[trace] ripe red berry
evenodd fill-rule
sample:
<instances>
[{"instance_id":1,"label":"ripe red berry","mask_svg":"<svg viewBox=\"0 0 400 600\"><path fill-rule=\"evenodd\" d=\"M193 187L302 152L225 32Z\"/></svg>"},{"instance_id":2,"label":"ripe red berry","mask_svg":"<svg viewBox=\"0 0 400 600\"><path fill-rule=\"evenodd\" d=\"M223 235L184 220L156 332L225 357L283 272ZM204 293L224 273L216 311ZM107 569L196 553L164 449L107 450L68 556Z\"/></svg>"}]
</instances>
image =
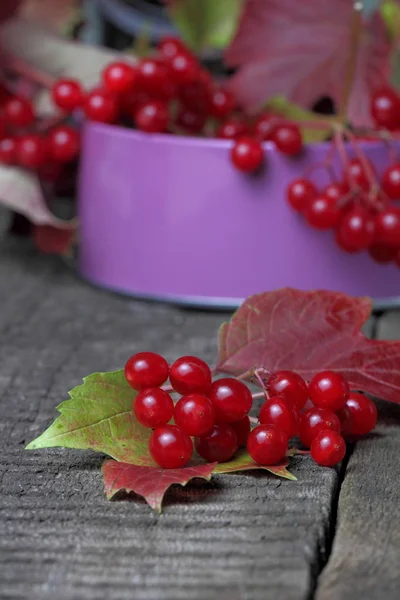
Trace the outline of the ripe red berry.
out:
<instances>
[{"instance_id":1,"label":"ripe red berry","mask_svg":"<svg viewBox=\"0 0 400 600\"><path fill-rule=\"evenodd\" d=\"M310 398L315 406L328 409L335 411L343 407L348 399L350 391L347 381L338 373L331 371L322 371L314 376L309 383L308 389Z\"/></svg>"},{"instance_id":2,"label":"ripe red berry","mask_svg":"<svg viewBox=\"0 0 400 600\"><path fill-rule=\"evenodd\" d=\"M191 457L193 452L193 443L189 436L180 428L175 425L165 425L154 430L151 435L149 442L149 450L152 457L157 464L163 468L168 469L174 469L184 467Z\"/></svg>"},{"instance_id":3,"label":"ripe red berry","mask_svg":"<svg viewBox=\"0 0 400 600\"><path fill-rule=\"evenodd\" d=\"M185 52L181 53L178 53L170 59L169 63L171 80L177 85L183 85L195 81L200 67L194 57Z\"/></svg>"},{"instance_id":4,"label":"ripe red berry","mask_svg":"<svg viewBox=\"0 0 400 600\"><path fill-rule=\"evenodd\" d=\"M323 196L335 201L336 202L338 201L348 192L347 185L343 183L330 183L323 191Z\"/></svg>"},{"instance_id":5,"label":"ripe red berry","mask_svg":"<svg viewBox=\"0 0 400 600\"><path fill-rule=\"evenodd\" d=\"M350 160L347 167L347 178L351 183L356 185L364 191L368 191L370 187L370 183L363 165L362 164L359 159L355 158Z\"/></svg>"},{"instance_id":6,"label":"ripe red berry","mask_svg":"<svg viewBox=\"0 0 400 600\"><path fill-rule=\"evenodd\" d=\"M376 222L376 230L377 234L376 236L377 242L391 248L400 248L400 209L396 207L390 207L377 214L375 222Z\"/></svg>"},{"instance_id":7,"label":"ripe red berry","mask_svg":"<svg viewBox=\"0 0 400 600\"><path fill-rule=\"evenodd\" d=\"M195 112L202 114L206 114L208 113L211 100L212 88L212 81L208 72L204 70L200 70L197 74L195 80L187 83L184 85L179 87L178 94L181 104L189 110Z\"/></svg>"},{"instance_id":8,"label":"ripe red berry","mask_svg":"<svg viewBox=\"0 0 400 600\"><path fill-rule=\"evenodd\" d=\"M278 150L284 154L290 156L298 155L301 151L303 146L302 135L298 126L291 124L275 126L272 138Z\"/></svg>"},{"instance_id":9,"label":"ripe red berry","mask_svg":"<svg viewBox=\"0 0 400 600\"><path fill-rule=\"evenodd\" d=\"M172 418L174 411L174 404L169 394L160 388L147 388L140 391L135 398L133 402L133 409L136 417L139 422L146 427L151 428L156 428L167 424Z\"/></svg>"},{"instance_id":10,"label":"ripe red berry","mask_svg":"<svg viewBox=\"0 0 400 600\"><path fill-rule=\"evenodd\" d=\"M270 377L267 382L267 389L270 395L283 397L289 404L297 410L299 410L304 407L308 399L308 386L302 377L293 371L275 371Z\"/></svg>"},{"instance_id":11,"label":"ripe red berry","mask_svg":"<svg viewBox=\"0 0 400 600\"><path fill-rule=\"evenodd\" d=\"M87 118L94 121L106 123L114 123L117 119L119 110L117 98L112 94L106 91L100 90L94 90L86 98L84 106L84 112Z\"/></svg>"},{"instance_id":12,"label":"ripe red berry","mask_svg":"<svg viewBox=\"0 0 400 600\"><path fill-rule=\"evenodd\" d=\"M80 137L78 132L73 128L66 125L55 127L50 133L48 139L50 156L54 161L63 163L72 161L78 156L80 147Z\"/></svg>"},{"instance_id":13,"label":"ripe red berry","mask_svg":"<svg viewBox=\"0 0 400 600\"><path fill-rule=\"evenodd\" d=\"M396 253L396 249L392 248L379 244L375 244L369 247L368 252L372 259L376 262L380 264L386 264L391 262L395 257Z\"/></svg>"},{"instance_id":14,"label":"ripe red berry","mask_svg":"<svg viewBox=\"0 0 400 600\"><path fill-rule=\"evenodd\" d=\"M195 438L195 446L198 454L208 462L224 462L230 459L234 454L238 448L238 441L237 436L233 428L229 425L225 423L219 423L214 425L211 431L204 436Z\"/></svg>"},{"instance_id":15,"label":"ripe red berry","mask_svg":"<svg viewBox=\"0 0 400 600\"><path fill-rule=\"evenodd\" d=\"M300 179L296 179L289 184L287 191L287 198L290 205L295 211L301 212L305 210L310 202L317 196L317 190L314 184L310 180L302 178L298 178Z\"/></svg>"},{"instance_id":16,"label":"ripe red berry","mask_svg":"<svg viewBox=\"0 0 400 600\"><path fill-rule=\"evenodd\" d=\"M143 58L137 66L137 76L136 83L137 89L148 94L152 97L164 99L169 96L171 88L170 71L166 63L154 58Z\"/></svg>"},{"instance_id":17,"label":"ripe red berry","mask_svg":"<svg viewBox=\"0 0 400 600\"><path fill-rule=\"evenodd\" d=\"M177 127L182 129L186 132L190 134L199 134L203 130L206 120L206 115L198 112L192 111L183 107L181 110L179 110L176 116L175 123Z\"/></svg>"},{"instance_id":18,"label":"ripe red berry","mask_svg":"<svg viewBox=\"0 0 400 600\"><path fill-rule=\"evenodd\" d=\"M175 423L185 431L189 436L202 436L208 433L213 427L215 423L215 409L213 404L205 395L193 393L181 397L175 406L174 413L174 417Z\"/></svg>"},{"instance_id":19,"label":"ripe red berry","mask_svg":"<svg viewBox=\"0 0 400 600\"><path fill-rule=\"evenodd\" d=\"M250 456L255 462L262 465L271 466L276 464L285 457L288 444L288 437L283 431L272 425L259 425L250 432L247 443L247 449Z\"/></svg>"},{"instance_id":20,"label":"ripe red berry","mask_svg":"<svg viewBox=\"0 0 400 600\"><path fill-rule=\"evenodd\" d=\"M249 132L248 126L244 121L229 119L221 124L217 130L216 137L223 139L236 139L240 137L246 136Z\"/></svg>"},{"instance_id":21,"label":"ripe red berry","mask_svg":"<svg viewBox=\"0 0 400 600\"><path fill-rule=\"evenodd\" d=\"M372 116L377 126L391 130L399 128L400 124L400 101L398 96L394 90L390 88L385 88L376 91L372 96L371 111Z\"/></svg>"},{"instance_id":22,"label":"ripe red berry","mask_svg":"<svg viewBox=\"0 0 400 600\"><path fill-rule=\"evenodd\" d=\"M262 113L258 118L254 126L254 135L257 140L262 141L269 141L273 139L273 135L275 128L274 121L274 117L267 113Z\"/></svg>"},{"instance_id":23,"label":"ripe red berry","mask_svg":"<svg viewBox=\"0 0 400 600\"><path fill-rule=\"evenodd\" d=\"M389 198L396 200L400 200L400 164L394 164L386 169L382 176L382 188Z\"/></svg>"},{"instance_id":24,"label":"ripe red berry","mask_svg":"<svg viewBox=\"0 0 400 600\"><path fill-rule=\"evenodd\" d=\"M378 415L376 406L372 400L361 393L351 392L344 408L337 413L341 423L344 436L355 437L366 435L375 428L377 421Z\"/></svg>"},{"instance_id":25,"label":"ripe red berry","mask_svg":"<svg viewBox=\"0 0 400 600\"><path fill-rule=\"evenodd\" d=\"M216 418L218 422L224 422L229 423L241 420L247 415L251 408L252 404L252 395L248 387L242 382L233 378L222 378L212 383L208 396L214 405L216 412Z\"/></svg>"},{"instance_id":26,"label":"ripe red berry","mask_svg":"<svg viewBox=\"0 0 400 600\"><path fill-rule=\"evenodd\" d=\"M170 382L172 387L179 393L183 395L195 393L208 395L209 390L210 392L212 378L210 368L204 361L197 357L193 356L184 356L177 359L172 365L170 369Z\"/></svg>"},{"instance_id":27,"label":"ripe red berry","mask_svg":"<svg viewBox=\"0 0 400 600\"><path fill-rule=\"evenodd\" d=\"M268 399L262 406L259 415L259 421L261 424L274 425L285 433L289 439L298 434L299 418L297 411L285 400L281 397L277 396Z\"/></svg>"},{"instance_id":28,"label":"ripe red berry","mask_svg":"<svg viewBox=\"0 0 400 600\"><path fill-rule=\"evenodd\" d=\"M235 102L233 94L227 90L223 89L214 89L211 95L211 99L209 111L212 116L218 119L222 119L227 117L231 113L235 106Z\"/></svg>"},{"instance_id":29,"label":"ripe red berry","mask_svg":"<svg viewBox=\"0 0 400 600\"><path fill-rule=\"evenodd\" d=\"M157 51L167 59L171 59L178 54L182 53L187 52L187 50L183 42L179 38L173 37L166 37L161 38L157 46Z\"/></svg>"},{"instance_id":30,"label":"ripe red berry","mask_svg":"<svg viewBox=\"0 0 400 600\"><path fill-rule=\"evenodd\" d=\"M134 87L136 76L136 71L135 67L126 63L121 61L117 61L110 64L106 67L103 73L103 81L106 88L109 92L119 94L127 92Z\"/></svg>"},{"instance_id":31,"label":"ripe red berry","mask_svg":"<svg viewBox=\"0 0 400 600\"><path fill-rule=\"evenodd\" d=\"M5 137L0 140L0 163L4 164L11 165L15 164L17 160L17 143L15 138L9 137Z\"/></svg>"},{"instance_id":32,"label":"ripe red berry","mask_svg":"<svg viewBox=\"0 0 400 600\"><path fill-rule=\"evenodd\" d=\"M249 137L241 137L235 141L231 151L231 159L234 166L239 170L247 173L255 171L259 169L263 163L264 155L261 144L256 140Z\"/></svg>"},{"instance_id":33,"label":"ripe red berry","mask_svg":"<svg viewBox=\"0 0 400 600\"><path fill-rule=\"evenodd\" d=\"M30 134L19 138L16 149L17 153L17 161L20 166L30 169L37 169L45 164L48 157L48 145L45 139L36 134Z\"/></svg>"},{"instance_id":34,"label":"ripe red berry","mask_svg":"<svg viewBox=\"0 0 400 600\"><path fill-rule=\"evenodd\" d=\"M328 467L333 466L340 462L344 458L346 451L346 445L344 440L340 434L335 431L327 429L320 432L313 440L311 446L311 455L315 462L321 466L325 466Z\"/></svg>"},{"instance_id":35,"label":"ripe red berry","mask_svg":"<svg viewBox=\"0 0 400 600\"><path fill-rule=\"evenodd\" d=\"M321 196L321 195L314 198L309 202L305 212L305 216L308 223L313 227L320 230L327 230L335 227L338 222L340 215L340 211L335 200L326 196Z\"/></svg>"},{"instance_id":36,"label":"ripe red berry","mask_svg":"<svg viewBox=\"0 0 400 600\"><path fill-rule=\"evenodd\" d=\"M148 133L160 133L165 132L168 126L169 117L167 104L159 100L151 100L140 107L135 114L135 120L137 128Z\"/></svg>"},{"instance_id":37,"label":"ripe red berry","mask_svg":"<svg viewBox=\"0 0 400 600\"><path fill-rule=\"evenodd\" d=\"M341 429L341 424L339 419L333 411L323 408L312 407L305 412L300 416L299 433L300 440L305 447L310 448L312 442L316 435L322 431L328 429L330 429L340 433Z\"/></svg>"},{"instance_id":38,"label":"ripe red berry","mask_svg":"<svg viewBox=\"0 0 400 600\"><path fill-rule=\"evenodd\" d=\"M374 242L376 231L375 221L368 211L360 207L347 211L341 218L336 229L336 242L342 249L348 252L356 252L367 249Z\"/></svg>"},{"instance_id":39,"label":"ripe red berry","mask_svg":"<svg viewBox=\"0 0 400 600\"><path fill-rule=\"evenodd\" d=\"M155 388L164 384L168 377L169 373L169 369L168 364L164 358L158 354L151 352L141 352L130 357L125 366L125 377L130 386L136 390L141 390L147 388Z\"/></svg>"},{"instance_id":40,"label":"ripe red berry","mask_svg":"<svg viewBox=\"0 0 400 600\"><path fill-rule=\"evenodd\" d=\"M231 423L230 424L237 436L238 447L246 446L248 437L251 429L250 418L246 415L242 420Z\"/></svg>"},{"instance_id":41,"label":"ripe red berry","mask_svg":"<svg viewBox=\"0 0 400 600\"><path fill-rule=\"evenodd\" d=\"M15 127L26 127L30 125L34 122L35 116L32 103L28 100L22 97L13 96L5 102L3 109L4 116L8 124Z\"/></svg>"},{"instance_id":42,"label":"ripe red berry","mask_svg":"<svg viewBox=\"0 0 400 600\"><path fill-rule=\"evenodd\" d=\"M71 112L82 106L85 100L85 96L79 81L71 79L59 79L54 85L51 91L54 104L66 112Z\"/></svg>"}]
</instances>

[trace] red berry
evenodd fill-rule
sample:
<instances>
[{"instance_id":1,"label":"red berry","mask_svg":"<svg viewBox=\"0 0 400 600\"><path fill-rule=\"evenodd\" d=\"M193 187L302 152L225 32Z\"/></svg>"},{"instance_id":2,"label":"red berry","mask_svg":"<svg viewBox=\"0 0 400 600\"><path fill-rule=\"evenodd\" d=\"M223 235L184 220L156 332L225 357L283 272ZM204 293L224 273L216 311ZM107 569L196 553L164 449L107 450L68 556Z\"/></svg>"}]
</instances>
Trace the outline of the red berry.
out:
<instances>
[{"instance_id":1,"label":"red berry","mask_svg":"<svg viewBox=\"0 0 400 600\"><path fill-rule=\"evenodd\" d=\"M311 455L315 462L321 466L325 466L328 467L333 466L340 462L344 458L346 451L346 445L344 440L340 434L335 431L327 429L320 432L313 440L311 446Z\"/></svg>"},{"instance_id":2,"label":"red berry","mask_svg":"<svg viewBox=\"0 0 400 600\"><path fill-rule=\"evenodd\" d=\"M210 390L212 377L210 367L202 360L194 356L184 356L177 359L172 365L170 369L170 382L175 391L183 395L195 393L207 395Z\"/></svg>"},{"instance_id":3,"label":"red berry","mask_svg":"<svg viewBox=\"0 0 400 600\"><path fill-rule=\"evenodd\" d=\"M271 466L276 464L285 457L288 444L288 437L283 431L272 425L259 425L250 432L247 443L247 449L250 456L255 462L262 465Z\"/></svg>"},{"instance_id":4,"label":"red berry","mask_svg":"<svg viewBox=\"0 0 400 600\"><path fill-rule=\"evenodd\" d=\"M374 220L369 213L369 212L360 207L346 212L341 218L336 230L336 240L339 246L346 251L351 252L356 252L367 249L373 242L375 238L376 229Z\"/></svg>"},{"instance_id":5,"label":"red berry","mask_svg":"<svg viewBox=\"0 0 400 600\"><path fill-rule=\"evenodd\" d=\"M80 84L79 81L71 79L61 79L55 83L52 89L52 98L55 105L67 112L71 112L82 106L85 100L85 96Z\"/></svg>"},{"instance_id":6,"label":"red berry","mask_svg":"<svg viewBox=\"0 0 400 600\"><path fill-rule=\"evenodd\" d=\"M195 81L199 70L199 66L196 60L192 56L185 52L179 53L172 57L169 63L171 78L174 83L178 85L183 85Z\"/></svg>"},{"instance_id":7,"label":"red berry","mask_svg":"<svg viewBox=\"0 0 400 600\"><path fill-rule=\"evenodd\" d=\"M297 411L285 400L281 397L277 396L268 399L262 406L259 415L259 421L261 424L274 425L279 429L285 432L288 438L291 438L298 434L299 417Z\"/></svg>"},{"instance_id":8,"label":"red berry","mask_svg":"<svg viewBox=\"0 0 400 600\"><path fill-rule=\"evenodd\" d=\"M15 127L26 127L30 125L34 122L35 116L32 103L25 98L14 96L5 102L3 109L4 115L7 123Z\"/></svg>"},{"instance_id":9,"label":"red berry","mask_svg":"<svg viewBox=\"0 0 400 600\"><path fill-rule=\"evenodd\" d=\"M9 137L5 137L0 140L0 163L4 164L11 165L15 164L17 159L17 143L15 138Z\"/></svg>"},{"instance_id":10,"label":"red berry","mask_svg":"<svg viewBox=\"0 0 400 600\"><path fill-rule=\"evenodd\" d=\"M151 428L156 428L167 424L172 418L174 410L174 404L169 394L160 388L147 388L140 391L134 400L133 405L134 414L139 422L146 427Z\"/></svg>"},{"instance_id":11,"label":"red berry","mask_svg":"<svg viewBox=\"0 0 400 600\"><path fill-rule=\"evenodd\" d=\"M172 94L172 89L170 77L171 75L170 71L166 63L154 58L143 58L137 66L137 76L136 85L139 91L146 93L155 98L168 99Z\"/></svg>"},{"instance_id":12,"label":"red berry","mask_svg":"<svg viewBox=\"0 0 400 600\"><path fill-rule=\"evenodd\" d=\"M396 200L400 200L400 164L395 164L386 169L382 176L382 188L389 198Z\"/></svg>"},{"instance_id":13,"label":"red berry","mask_svg":"<svg viewBox=\"0 0 400 600\"><path fill-rule=\"evenodd\" d=\"M174 415L175 423L185 431L189 436L202 436L208 433L213 427L215 423L215 409L213 403L204 395L194 393L182 396L175 406Z\"/></svg>"},{"instance_id":14,"label":"red berry","mask_svg":"<svg viewBox=\"0 0 400 600\"><path fill-rule=\"evenodd\" d=\"M237 436L238 447L246 446L248 437L251 429L250 418L246 415L242 420L231 423L230 424Z\"/></svg>"},{"instance_id":15,"label":"red berry","mask_svg":"<svg viewBox=\"0 0 400 600\"><path fill-rule=\"evenodd\" d=\"M100 90L94 90L87 97L84 106L84 111L87 118L91 120L106 123L114 123L118 116L119 109L118 102L115 96L106 91Z\"/></svg>"},{"instance_id":16,"label":"red berry","mask_svg":"<svg viewBox=\"0 0 400 600\"><path fill-rule=\"evenodd\" d=\"M118 94L127 92L134 87L136 76L136 71L135 67L126 63L119 61L110 64L106 67L103 73L103 79L106 89L110 92Z\"/></svg>"},{"instance_id":17,"label":"red berry","mask_svg":"<svg viewBox=\"0 0 400 600\"><path fill-rule=\"evenodd\" d=\"M400 125L400 101L398 96L394 90L390 88L386 88L384 89L378 90L372 95L371 110L372 116L377 126L391 130L397 129Z\"/></svg>"},{"instance_id":18,"label":"red berry","mask_svg":"<svg viewBox=\"0 0 400 600\"><path fill-rule=\"evenodd\" d=\"M263 162L264 156L263 150L261 144L256 140L249 137L242 137L236 140L231 150L231 159L235 167L239 170L245 172L252 172L258 170Z\"/></svg>"},{"instance_id":19,"label":"red berry","mask_svg":"<svg viewBox=\"0 0 400 600\"><path fill-rule=\"evenodd\" d=\"M335 201L339 201L343 196L345 196L348 191L345 184L341 183L332 183L327 186L323 191L323 196Z\"/></svg>"},{"instance_id":20,"label":"red berry","mask_svg":"<svg viewBox=\"0 0 400 600\"><path fill-rule=\"evenodd\" d=\"M168 108L166 104L159 100L151 100L139 108L135 114L135 121L137 128L148 133L160 133L165 132L168 126L169 119Z\"/></svg>"},{"instance_id":21,"label":"red berry","mask_svg":"<svg viewBox=\"0 0 400 600\"><path fill-rule=\"evenodd\" d=\"M213 403L216 410L216 421L229 423L241 420L247 415L251 408L252 404L252 395L248 387L242 382L233 378L222 378L213 382L208 396Z\"/></svg>"},{"instance_id":22,"label":"red berry","mask_svg":"<svg viewBox=\"0 0 400 600\"><path fill-rule=\"evenodd\" d=\"M48 139L50 156L54 161L63 163L72 161L78 156L80 147L80 137L78 132L72 127L64 125L65 126L58 126L51 131Z\"/></svg>"},{"instance_id":23,"label":"red berry","mask_svg":"<svg viewBox=\"0 0 400 600\"><path fill-rule=\"evenodd\" d=\"M178 94L181 104L191 111L203 114L208 113L211 100L212 88L212 81L208 72L204 70L200 70L197 75L195 80L187 83L179 88Z\"/></svg>"},{"instance_id":24,"label":"red berry","mask_svg":"<svg viewBox=\"0 0 400 600\"><path fill-rule=\"evenodd\" d=\"M393 248L400 248L400 209L396 207L390 207L380 212L376 217L376 220L377 242L386 246Z\"/></svg>"},{"instance_id":25,"label":"red berry","mask_svg":"<svg viewBox=\"0 0 400 600\"><path fill-rule=\"evenodd\" d=\"M283 397L288 403L290 405L297 410L300 410L306 403L308 399L308 388L306 383L302 377L293 371L286 371L285 370L273 372L267 382L267 389L270 395Z\"/></svg>"},{"instance_id":26,"label":"red berry","mask_svg":"<svg viewBox=\"0 0 400 600\"><path fill-rule=\"evenodd\" d=\"M219 423L214 425L211 431L204 436L195 438L195 446L198 454L208 462L224 462L230 459L234 454L238 448L238 441L237 436L233 428L229 425L225 423Z\"/></svg>"},{"instance_id":27,"label":"red berry","mask_svg":"<svg viewBox=\"0 0 400 600\"><path fill-rule=\"evenodd\" d=\"M230 119L222 123L217 130L216 135L218 138L225 139L236 139L239 137L246 136L249 131L248 127L244 121Z\"/></svg>"},{"instance_id":28,"label":"red berry","mask_svg":"<svg viewBox=\"0 0 400 600\"><path fill-rule=\"evenodd\" d=\"M163 55L166 59L170 59L177 55L182 53L187 52L187 50L183 42L179 38L171 37L163 37L159 42L157 46L158 52Z\"/></svg>"},{"instance_id":29,"label":"red berry","mask_svg":"<svg viewBox=\"0 0 400 600\"><path fill-rule=\"evenodd\" d=\"M266 113L262 113L258 118L254 126L254 135L258 141L269 141L273 139L273 135L275 128L274 121L274 117Z\"/></svg>"},{"instance_id":30,"label":"red berry","mask_svg":"<svg viewBox=\"0 0 400 600\"><path fill-rule=\"evenodd\" d=\"M48 145L45 139L36 134L29 134L31 135L26 135L20 138L17 143L17 161L20 166L30 169L37 169L43 165L48 159Z\"/></svg>"},{"instance_id":31,"label":"red berry","mask_svg":"<svg viewBox=\"0 0 400 600\"><path fill-rule=\"evenodd\" d=\"M209 111L212 116L218 119L222 119L227 117L231 113L235 106L234 98L232 93L227 90L221 89L215 89L211 95L211 99Z\"/></svg>"},{"instance_id":32,"label":"red berry","mask_svg":"<svg viewBox=\"0 0 400 600\"><path fill-rule=\"evenodd\" d=\"M299 178L291 182L287 190L287 198L289 203L294 210L301 212L305 210L310 202L317 196L317 190L313 183L308 180L303 178Z\"/></svg>"},{"instance_id":33,"label":"red berry","mask_svg":"<svg viewBox=\"0 0 400 600\"><path fill-rule=\"evenodd\" d=\"M312 407L305 412L300 416L299 435L302 444L308 448L310 447L313 440L316 436L319 433L323 430L330 429L340 433L341 429L340 421L336 414L333 411L323 408Z\"/></svg>"},{"instance_id":34,"label":"red berry","mask_svg":"<svg viewBox=\"0 0 400 600\"><path fill-rule=\"evenodd\" d=\"M141 106L149 102L151 98L147 93L138 91L135 89L130 90L130 91L120 95L119 98L119 106L122 114L127 117L134 118L135 113L138 111Z\"/></svg>"},{"instance_id":35,"label":"red berry","mask_svg":"<svg viewBox=\"0 0 400 600\"><path fill-rule=\"evenodd\" d=\"M340 217L340 211L335 200L326 196L317 196L310 201L305 212L305 216L308 223L313 227L320 230L327 230L335 227Z\"/></svg>"},{"instance_id":36,"label":"red berry","mask_svg":"<svg viewBox=\"0 0 400 600\"><path fill-rule=\"evenodd\" d=\"M343 407L348 399L350 391L347 381L338 373L331 371L322 371L314 376L310 382L308 387L309 391L309 395L311 400L315 406L328 409L335 411Z\"/></svg>"},{"instance_id":37,"label":"red berry","mask_svg":"<svg viewBox=\"0 0 400 600\"><path fill-rule=\"evenodd\" d=\"M192 111L188 109L184 108L177 113L176 117L175 122L178 127L182 129L186 132L192 134L199 134L203 130L206 120L205 114Z\"/></svg>"},{"instance_id":38,"label":"red berry","mask_svg":"<svg viewBox=\"0 0 400 600\"><path fill-rule=\"evenodd\" d=\"M275 127L272 138L278 150L284 154L290 156L295 156L301 152L303 144L301 133L299 128L295 125L291 124L283 125Z\"/></svg>"},{"instance_id":39,"label":"red berry","mask_svg":"<svg viewBox=\"0 0 400 600\"><path fill-rule=\"evenodd\" d=\"M141 352L130 357L125 366L125 377L130 386L136 390L141 390L147 388L155 388L164 384L168 377L169 371L168 363L161 355L151 352Z\"/></svg>"},{"instance_id":40,"label":"red berry","mask_svg":"<svg viewBox=\"0 0 400 600\"><path fill-rule=\"evenodd\" d=\"M193 445L189 436L181 429L174 425L165 425L154 430L151 435L149 442L149 450L152 457L157 464L163 468L168 469L174 469L184 467L191 457L193 452Z\"/></svg>"},{"instance_id":41,"label":"red berry","mask_svg":"<svg viewBox=\"0 0 400 600\"><path fill-rule=\"evenodd\" d=\"M370 183L367 176L363 166L359 159L356 158L349 161L347 168L347 175L348 179L352 184L356 185L364 191L368 191L370 187Z\"/></svg>"},{"instance_id":42,"label":"red berry","mask_svg":"<svg viewBox=\"0 0 400 600\"><path fill-rule=\"evenodd\" d=\"M376 262L380 264L386 264L391 262L395 257L396 253L396 249L387 247L383 245L379 244L375 244L369 247L368 252L372 259Z\"/></svg>"},{"instance_id":43,"label":"red berry","mask_svg":"<svg viewBox=\"0 0 400 600\"><path fill-rule=\"evenodd\" d=\"M366 435L375 428L377 421L378 415L376 406L372 400L361 393L351 392L344 408L337 413L341 422L343 434L349 437L356 437Z\"/></svg>"}]
</instances>

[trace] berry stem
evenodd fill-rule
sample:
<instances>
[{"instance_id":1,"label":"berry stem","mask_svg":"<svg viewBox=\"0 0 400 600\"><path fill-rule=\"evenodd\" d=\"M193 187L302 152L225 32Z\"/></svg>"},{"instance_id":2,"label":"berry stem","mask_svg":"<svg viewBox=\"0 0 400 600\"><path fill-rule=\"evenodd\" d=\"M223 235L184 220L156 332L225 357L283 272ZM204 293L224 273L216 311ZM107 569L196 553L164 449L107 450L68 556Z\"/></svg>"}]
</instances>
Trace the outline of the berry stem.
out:
<instances>
[{"instance_id":1,"label":"berry stem","mask_svg":"<svg viewBox=\"0 0 400 600\"><path fill-rule=\"evenodd\" d=\"M345 123L346 119L347 110L352 89L357 62L359 48L362 31L362 14L364 7L362 1L355 1L353 4L353 14L351 28L351 39L350 52L346 71L342 97L339 106L339 118L342 123Z\"/></svg>"},{"instance_id":2,"label":"berry stem","mask_svg":"<svg viewBox=\"0 0 400 600\"><path fill-rule=\"evenodd\" d=\"M352 145L356 155L360 162L362 166L369 183L370 190L370 194L371 198L375 199L378 195L380 190L380 186L378 181L369 162L366 158L364 153L361 149L358 141L356 137L352 132L345 128L344 134Z\"/></svg>"},{"instance_id":3,"label":"berry stem","mask_svg":"<svg viewBox=\"0 0 400 600\"><path fill-rule=\"evenodd\" d=\"M265 398L266 393L264 390L263 392L259 392L252 394L252 398L255 399L261 398Z\"/></svg>"}]
</instances>

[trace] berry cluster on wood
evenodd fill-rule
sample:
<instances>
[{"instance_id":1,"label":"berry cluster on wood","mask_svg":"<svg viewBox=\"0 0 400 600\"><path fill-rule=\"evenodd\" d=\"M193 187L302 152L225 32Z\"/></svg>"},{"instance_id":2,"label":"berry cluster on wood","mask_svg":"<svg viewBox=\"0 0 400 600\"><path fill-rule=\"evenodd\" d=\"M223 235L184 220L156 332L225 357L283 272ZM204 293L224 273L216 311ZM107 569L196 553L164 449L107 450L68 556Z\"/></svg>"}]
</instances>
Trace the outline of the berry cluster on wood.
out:
<instances>
[{"instance_id":1,"label":"berry cluster on wood","mask_svg":"<svg viewBox=\"0 0 400 600\"><path fill-rule=\"evenodd\" d=\"M253 397L248 387L239 379L227 377L213 380L211 370L205 362L195 356L183 356L170 365L159 353L141 352L128 359L125 368L125 377L130 386L138 392L133 403L134 415L141 424L153 430L149 442L149 451L155 462L163 468L180 468L188 463L195 449L200 456L209 462L224 462L232 458L240 446L246 446L250 457L260 465L272 466L280 462L286 454L290 438L298 436L305 447L310 448L313 459L321 466L333 466L343 459L346 449L345 440L365 435L376 426L377 411L374 403L366 395L350 391L348 383L340 374L330 371L320 372L307 383L300 375L292 371L276 371L261 379L266 399L260 410L257 424L253 429L248 414L252 408ZM174 404L170 393L182 395ZM162 388L169 378L170 387ZM312 403L310 408L304 408L308 402Z\"/></svg>"}]
</instances>

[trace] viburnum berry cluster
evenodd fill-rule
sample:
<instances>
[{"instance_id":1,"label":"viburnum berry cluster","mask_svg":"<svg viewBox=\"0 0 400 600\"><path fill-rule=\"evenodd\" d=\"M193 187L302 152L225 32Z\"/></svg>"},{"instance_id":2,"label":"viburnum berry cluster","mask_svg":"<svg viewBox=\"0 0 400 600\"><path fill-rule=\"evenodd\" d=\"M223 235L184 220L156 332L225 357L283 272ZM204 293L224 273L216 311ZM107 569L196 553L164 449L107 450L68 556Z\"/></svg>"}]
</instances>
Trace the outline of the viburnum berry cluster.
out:
<instances>
[{"instance_id":1,"label":"viburnum berry cluster","mask_svg":"<svg viewBox=\"0 0 400 600\"><path fill-rule=\"evenodd\" d=\"M133 403L134 416L142 425L153 430L149 440L149 451L155 462L163 468L181 468L189 462L195 449L202 458L209 462L225 462L232 458L239 448L245 446L251 458L258 464L271 466L280 462L287 453L289 440L297 436L306 448L310 448L313 459L321 466L333 466L343 459L346 449L345 440L365 435L375 427L377 419L376 406L366 395L350 391L347 381L339 374L331 371L320 372L308 383L298 374L292 371L278 371L271 373L256 368L254 375L263 388L266 399L260 410L257 424L253 429L248 415L253 405L253 396L246 384L240 379L228 377L212 380L212 373L205 361L193 356L183 356L170 365L161 355L151 352L140 352L131 357L125 365L125 377L130 386L138 392ZM179 394L180 398L174 402L170 394ZM310 408L305 407L308 402L313 403ZM161 387L169 380L170 386Z\"/></svg>"}]
</instances>

